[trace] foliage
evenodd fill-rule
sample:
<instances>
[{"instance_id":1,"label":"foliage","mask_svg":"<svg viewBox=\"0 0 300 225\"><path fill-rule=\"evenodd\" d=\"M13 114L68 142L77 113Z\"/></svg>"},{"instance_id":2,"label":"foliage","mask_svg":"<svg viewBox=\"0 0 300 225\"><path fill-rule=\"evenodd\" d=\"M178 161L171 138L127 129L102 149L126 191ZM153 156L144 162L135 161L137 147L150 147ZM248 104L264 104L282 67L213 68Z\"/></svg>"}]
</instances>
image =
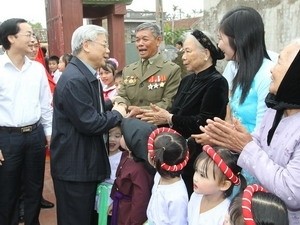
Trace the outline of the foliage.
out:
<instances>
[{"instance_id":1,"label":"foliage","mask_svg":"<svg viewBox=\"0 0 300 225\"><path fill-rule=\"evenodd\" d=\"M32 27L33 31L37 37L40 42L45 43L47 42L47 29L43 28L41 23L37 22L37 23L28 22Z\"/></svg>"},{"instance_id":2,"label":"foliage","mask_svg":"<svg viewBox=\"0 0 300 225\"><path fill-rule=\"evenodd\" d=\"M27 22L32 26L33 30L38 30L43 29L42 24L38 22L36 23Z\"/></svg>"},{"instance_id":3,"label":"foliage","mask_svg":"<svg viewBox=\"0 0 300 225\"><path fill-rule=\"evenodd\" d=\"M164 27L164 40L166 45L175 45L175 43L179 40L181 40L183 35L185 32L185 30L181 29L175 29L173 32L171 26L167 24Z\"/></svg>"}]
</instances>

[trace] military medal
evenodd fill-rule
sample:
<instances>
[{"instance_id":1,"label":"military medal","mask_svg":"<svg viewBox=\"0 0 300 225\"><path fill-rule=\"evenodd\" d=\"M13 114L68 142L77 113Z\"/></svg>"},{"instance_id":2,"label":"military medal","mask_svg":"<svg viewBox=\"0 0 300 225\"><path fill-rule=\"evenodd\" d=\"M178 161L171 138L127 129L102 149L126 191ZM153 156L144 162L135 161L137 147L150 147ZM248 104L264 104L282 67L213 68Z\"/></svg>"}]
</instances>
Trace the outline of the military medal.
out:
<instances>
[{"instance_id":1,"label":"military medal","mask_svg":"<svg viewBox=\"0 0 300 225\"><path fill-rule=\"evenodd\" d=\"M150 83L148 86L148 90L153 90L153 85Z\"/></svg>"},{"instance_id":2,"label":"military medal","mask_svg":"<svg viewBox=\"0 0 300 225\"><path fill-rule=\"evenodd\" d=\"M129 76L126 76L123 82L125 82L123 83L127 85L128 84L128 80Z\"/></svg>"},{"instance_id":3,"label":"military medal","mask_svg":"<svg viewBox=\"0 0 300 225\"><path fill-rule=\"evenodd\" d=\"M148 81L150 84L148 86L148 90L153 90L154 85L152 84L156 81L155 80L154 76L151 76L148 80Z\"/></svg>"},{"instance_id":4,"label":"military medal","mask_svg":"<svg viewBox=\"0 0 300 225\"><path fill-rule=\"evenodd\" d=\"M162 88L163 88L166 82L166 77L167 76L163 75L162 74L159 86Z\"/></svg>"},{"instance_id":5,"label":"military medal","mask_svg":"<svg viewBox=\"0 0 300 225\"><path fill-rule=\"evenodd\" d=\"M126 76L124 80L124 84L129 85L127 84L134 85L137 83L137 78L136 77L132 75L133 76Z\"/></svg>"},{"instance_id":6,"label":"military medal","mask_svg":"<svg viewBox=\"0 0 300 225\"><path fill-rule=\"evenodd\" d=\"M166 80L167 80L165 75L158 75L154 76L155 75L151 76L148 80L148 81L150 84L148 86L148 90L158 89L159 87L162 88L165 86Z\"/></svg>"}]
</instances>

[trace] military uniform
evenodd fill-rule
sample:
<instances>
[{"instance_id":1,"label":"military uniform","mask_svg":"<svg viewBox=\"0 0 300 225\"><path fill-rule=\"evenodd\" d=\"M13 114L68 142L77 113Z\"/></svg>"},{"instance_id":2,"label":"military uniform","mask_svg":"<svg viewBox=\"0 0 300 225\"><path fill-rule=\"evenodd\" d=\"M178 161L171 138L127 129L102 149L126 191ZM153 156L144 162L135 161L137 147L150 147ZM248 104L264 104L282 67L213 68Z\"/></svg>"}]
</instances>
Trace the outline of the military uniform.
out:
<instances>
[{"instance_id":1,"label":"military uniform","mask_svg":"<svg viewBox=\"0 0 300 225\"><path fill-rule=\"evenodd\" d=\"M154 57L149 59L149 64L146 71L144 75L142 75L142 61L140 60L136 62L129 65L123 69L123 77L120 89L118 91L118 95L116 98L116 102L123 102L128 105L139 106L148 106L153 103L164 109L170 109L173 99L173 98L177 91L181 78L181 71L179 66L172 62L165 60L161 54L159 54Z\"/></svg>"}]
</instances>

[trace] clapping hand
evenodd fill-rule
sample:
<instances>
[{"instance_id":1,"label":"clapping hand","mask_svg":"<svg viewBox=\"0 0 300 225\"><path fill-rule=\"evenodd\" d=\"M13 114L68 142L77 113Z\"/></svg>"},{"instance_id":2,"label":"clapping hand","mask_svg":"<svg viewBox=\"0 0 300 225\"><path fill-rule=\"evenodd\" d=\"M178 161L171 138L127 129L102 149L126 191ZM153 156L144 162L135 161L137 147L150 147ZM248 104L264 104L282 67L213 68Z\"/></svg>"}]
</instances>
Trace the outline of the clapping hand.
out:
<instances>
[{"instance_id":1,"label":"clapping hand","mask_svg":"<svg viewBox=\"0 0 300 225\"><path fill-rule=\"evenodd\" d=\"M3 160L4 162L4 157L1 150L0 151L0 165L1 167Z\"/></svg>"},{"instance_id":2,"label":"clapping hand","mask_svg":"<svg viewBox=\"0 0 300 225\"><path fill-rule=\"evenodd\" d=\"M205 133L200 133L202 134L192 134L191 137L195 139L196 143L203 145L201 146L205 145L209 145L212 146L216 145L214 143L210 141L210 137ZM198 127L201 128L201 127L202 126Z\"/></svg>"},{"instance_id":3,"label":"clapping hand","mask_svg":"<svg viewBox=\"0 0 300 225\"><path fill-rule=\"evenodd\" d=\"M204 126L200 126L200 130L204 133L209 136L208 140L214 144L218 146L224 147L237 152L241 152L244 147L251 141L252 141L252 137L237 119L233 119L233 124L231 124L219 118L214 118L213 120L209 119L207 121L207 125L203 127ZM193 135L197 143L199 141L199 137L197 135Z\"/></svg>"}]
</instances>

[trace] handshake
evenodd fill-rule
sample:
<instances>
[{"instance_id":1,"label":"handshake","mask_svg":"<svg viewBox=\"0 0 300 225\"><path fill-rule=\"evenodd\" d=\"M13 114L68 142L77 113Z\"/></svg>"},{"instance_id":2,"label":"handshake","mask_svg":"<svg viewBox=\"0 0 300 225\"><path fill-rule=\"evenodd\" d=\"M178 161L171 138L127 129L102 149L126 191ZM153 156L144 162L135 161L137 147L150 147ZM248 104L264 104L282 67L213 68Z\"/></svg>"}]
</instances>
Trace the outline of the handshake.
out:
<instances>
[{"instance_id":1,"label":"handshake","mask_svg":"<svg viewBox=\"0 0 300 225\"><path fill-rule=\"evenodd\" d=\"M123 99L119 97L113 97L111 100L113 104L113 106L112 110L116 110L120 113L121 113L123 117L134 117L138 118L139 115L143 113L143 111L141 107L135 106L129 106L125 103Z\"/></svg>"},{"instance_id":2,"label":"handshake","mask_svg":"<svg viewBox=\"0 0 300 225\"><path fill-rule=\"evenodd\" d=\"M117 98L115 98L111 99L111 100L113 104L113 106L112 110L115 110L118 111L124 118L127 114L127 107L126 103L122 101L122 102L117 100Z\"/></svg>"}]
</instances>

